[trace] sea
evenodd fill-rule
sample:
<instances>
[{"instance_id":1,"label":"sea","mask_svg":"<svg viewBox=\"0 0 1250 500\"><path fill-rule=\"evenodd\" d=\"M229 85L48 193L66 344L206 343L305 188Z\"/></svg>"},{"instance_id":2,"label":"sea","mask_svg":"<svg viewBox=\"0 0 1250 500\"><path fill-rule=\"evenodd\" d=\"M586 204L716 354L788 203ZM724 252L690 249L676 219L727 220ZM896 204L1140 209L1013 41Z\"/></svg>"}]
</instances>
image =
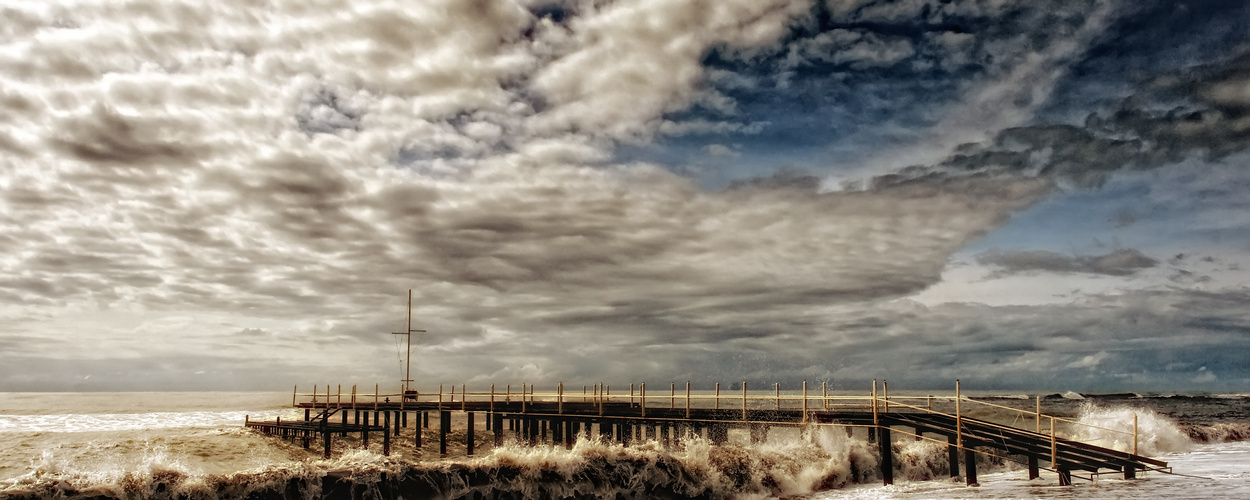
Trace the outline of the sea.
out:
<instances>
[{"instance_id":1,"label":"sea","mask_svg":"<svg viewBox=\"0 0 1250 500\"><path fill-rule=\"evenodd\" d=\"M1037 395L979 394L973 400L1031 411L1043 396L1043 411L1092 426L1064 425L1060 434L1127 451L1134 441L1108 429L1129 430L1136 416L1138 453L1167 461L1172 471L1148 471L1129 481L1114 474L1075 479L1072 486L1060 486L1053 472L1029 481L1025 467L1012 461L988 459L978 465L978 485L948 477L945 446L934 441L895 439L895 484L883 485L878 472L876 445L833 426L773 430L763 442L752 443L745 431L732 431L729 443L718 446L695 436L669 445L652 440L625 445L582 437L573 447L508 443L495 448L482 439L474 456L466 456L463 445L440 458L434 429L424 429L425 448L414 447L415 418L385 457L376 437L366 449L358 438L337 438L332 457L324 460L319 449L253 432L244 426L245 420L301 419L303 412L291 407L291 393L237 392L0 393L0 499L184 499L563 498L592 499L703 498L824 500L828 499L1019 498L1059 499L1180 498L1250 498L1250 394L1145 394L1082 395L1074 393ZM996 416L983 409L976 416L1028 428L1036 423L1008 411ZM463 442L463 431L450 441Z\"/></svg>"}]
</instances>

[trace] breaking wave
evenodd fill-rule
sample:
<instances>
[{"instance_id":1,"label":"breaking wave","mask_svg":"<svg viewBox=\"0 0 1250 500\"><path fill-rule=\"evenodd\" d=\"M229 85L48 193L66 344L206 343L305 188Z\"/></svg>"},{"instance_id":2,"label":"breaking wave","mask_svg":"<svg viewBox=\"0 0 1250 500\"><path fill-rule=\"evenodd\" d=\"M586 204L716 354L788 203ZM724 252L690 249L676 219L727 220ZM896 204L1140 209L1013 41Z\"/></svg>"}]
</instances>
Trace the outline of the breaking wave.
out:
<instances>
[{"instance_id":1,"label":"breaking wave","mask_svg":"<svg viewBox=\"0 0 1250 500\"><path fill-rule=\"evenodd\" d=\"M1100 446L1129 452L1133 450L1135 438L1138 455L1149 456L1190 451L1196 443L1234 442L1250 439L1250 423L1217 423L1209 425L1181 424L1151 409L1124 407L1104 407L1086 403L1081 409L1077 422L1082 425L1075 426L1070 434L1071 438ZM1137 423L1136 436L1134 436L1134 415Z\"/></svg>"},{"instance_id":2,"label":"breaking wave","mask_svg":"<svg viewBox=\"0 0 1250 500\"><path fill-rule=\"evenodd\" d=\"M68 468L49 456L0 491L0 499L67 498L120 499L283 499L438 498L442 499L523 498L597 499L604 498L740 498L745 499L795 496L880 480L876 445L848 437L841 428L810 427L793 436L783 436L760 443L715 445L697 436L686 437L679 446L666 447L654 440L630 446L582 438L569 451L561 447L506 444L481 457L442 462L411 462L362 450L348 451L333 459L286 463L230 474L193 474L166 454L152 453L141 466L128 471L85 472ZM895 477L922 481L947 475L946 450L942 444L925 441L895 441Z\"/></svg>"}]
</instances>

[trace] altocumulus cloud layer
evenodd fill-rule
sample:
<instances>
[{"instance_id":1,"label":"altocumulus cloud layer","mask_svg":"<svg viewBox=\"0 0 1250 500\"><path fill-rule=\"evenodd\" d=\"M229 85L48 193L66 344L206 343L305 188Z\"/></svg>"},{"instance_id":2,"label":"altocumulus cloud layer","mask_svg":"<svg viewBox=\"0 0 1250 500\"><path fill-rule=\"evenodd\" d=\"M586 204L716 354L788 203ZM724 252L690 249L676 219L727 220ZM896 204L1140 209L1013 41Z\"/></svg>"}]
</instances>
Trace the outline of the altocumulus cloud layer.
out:
<instances>
[{"instance_id":1,"label":"altocumulus cloud layer","mask_svg":"<svg viewBox=\"0 0 1250 500\"><path fill-rule=\"evenodd\" d=\"M1040 10L1026 2L584 1L146 1L5 3L0 31L0 354L4 389L273 388L295 383L398 380L392 331L403 327L405 291L414 290L418 374L423 383L683 380L892 379L941 388L957 377L1016 388L1038 383L1092 387L1197 387L1250 375L1227 348L1246 344L1245 288L1234 282L1176 278L1216 264L1134 248L1078 252L1041 246L985 250L973 258L988 283L1019 275L1093 276L1122 280L1123 288L1057 304L918 303L908 298L945 283L960 251L1057 193L1100 193L1121 173L1217 168L1234 179L1250 134L1249 45L1219 23L1243 10L1178 18L1168 5L1103 3ZM1144 62L1119 42L1129 32L1203 23L1209 33L1166 63ZM1112 76L1096 72L1108 62L1137 66Z\"/></svg>"}]
</instances>

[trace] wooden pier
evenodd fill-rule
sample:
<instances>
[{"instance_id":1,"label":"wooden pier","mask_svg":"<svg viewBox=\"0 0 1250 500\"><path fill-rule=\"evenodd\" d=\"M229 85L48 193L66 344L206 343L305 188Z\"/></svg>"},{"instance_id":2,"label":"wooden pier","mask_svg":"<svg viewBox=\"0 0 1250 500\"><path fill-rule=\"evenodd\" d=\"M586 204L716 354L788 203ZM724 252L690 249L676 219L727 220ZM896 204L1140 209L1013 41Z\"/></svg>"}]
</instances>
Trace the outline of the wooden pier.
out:
<instances>
[{"instance_id":1,"label":"wooden pier","mask_svg":"<svg viewBox=\"0 0 1250 500\"><path fill-rule=\"evenodd\" d=\"M303 420L249 421L245 425L265 433L302 442L307 449L316 441L330 457L332 437L358 433L367 448L371 434L382 439L383 454L390 453L391 443L408 424L410 414L417 428L412 438L417 449L423 448L421 427L428 428L431 414L437 415L440 455L446 457L452 414L464 414L466 454L474 455L475 433L485 430L499 446L508 438L533 445L550 443L571 448L578 436L595 436L624 443L655 439L669 445L692 433L717 444L727 443L730 429L745 429L753 442L763 439L771 427L833 426L865 434L868 442L878 444L882 482L893 484L893 440L903 438L933 440L947 445L950 477L963 476L968 484L977 484L977 454L1027 464L1030 479L1039 477L1041 469L1056 473L1060 484L1069 485L1074 477L1090 480L1108 472L1132 479L1141 471L1171 472L1166 462L1136 454L1136 420L1131 433L1110 428L1102 431L1132 435L1134 452L1124 452L1060 437L1055 425L1072 429L1081 423L1042 413L1039 398L1034 412L962 397L957 380L955 397L890 397L884 384L880 393L876 381L867 396L831 396L822 384L820 393L810 394L805 381L801 393L782 393L778 384L770 391L748 391L744 381L738 394L722 394L718 383L714 393L691 394L689 382L681 395L674 383L659 395L647 393L646 385L631 386L628 395L613 395L606 385L583 386L580 394L567 394L562 383L552 393L538 393L524 384L517 393L508 385L502 393L492 386L488 392L444 391L425 393L409 390L396 394L359 395L353 386L349 394L314 391L301 399L296 387L291 405L305 410ZM1013 421L1034 423L1033 429L967 417L969 406L1016 414Z\"/></svg>"}]
</instances>

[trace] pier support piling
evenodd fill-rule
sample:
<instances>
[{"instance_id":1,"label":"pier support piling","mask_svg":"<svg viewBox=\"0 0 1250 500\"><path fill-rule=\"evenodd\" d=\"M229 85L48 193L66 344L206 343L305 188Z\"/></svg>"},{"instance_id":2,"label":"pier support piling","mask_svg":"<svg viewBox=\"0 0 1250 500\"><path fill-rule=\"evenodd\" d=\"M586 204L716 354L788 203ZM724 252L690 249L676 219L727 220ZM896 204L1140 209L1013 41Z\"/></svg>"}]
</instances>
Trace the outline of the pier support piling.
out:
<instances>
[{"instance_id":1,"label":"pier support piling","mask_svg":"<svg viewBox=\"0 0 1250 500\"><path fill-rule=\"evenodd\" d=\"M474 435L475 419L475 414L472 412L467 412L466 447L466 454L471 457L474 453L474 444L475 439Z\"/></svg>"},{"instance_id":2,"label":"pier support piling","mask_svg":"<svg viewBox=\"0 0 1250 500\"><path fill-rule=\"evenodd\" d=\"M383 439L383 456L389 456L390 448L390 413L389 411L384 414Z\"/></svg>"},{"instance_id":3,"label":"pier support piling","mask_svg":"<svg viewBox=\"0 0 1250 500\"><path fill-rule=\"evenodd\" d=\"M1028 458L1028 480L1036 479L1040 477L1040 473L1038 459L1036 456L1030 455Z\"/></svg>"},{"instance_id":4,"label":"pier support piling","mask_svg":"<svg viewBox=\"0 0 1250 500\"><path fill-rule=\"evenodd\" d=\"M325 459L329 459L331 455L331 434L328 429L328 416L322 419L321 428L324 440L324 452L323 456Z\"/></svg>"},{"instance_id":5,"label":"pier support piling","mask_svg":"<svg viewBox=\"0 0 1250 500\"><path fill-rule=\"evenodd\" d=\"M440 456L445 458L448 454L447 449L447 436L450 430L451 422L451 414L447 411L439 411L440 429L439 428L440 439Z\"/></svg>"},{"instance_id":6,"label":"pier support piling","mask_svg":"<svg viewBox=\"0 0 1250 500\"><path fill-rule=\"evenodd\" d=\"M423 431L419 425L414 425L414 445L416 449L420 450L423 445Z\"/></svg>"},{"instance_id":7,"label":"pier support piling","mask_svg":"<svg viewBox=\"0 0 1250 500\"><path fill-rule=\"evenodd\" d=\"M889 427L883 427L879 429L879 450L881 459L880 462L880 470L884 485L890 485L894 484L893 471L892 445Z\"/></svg>"},{"instance_id":8,"label":"pier support piling","mask_svg":"<svg viewBox=\"0 0 1250 500\"><path fill-rule=\"evenodd\" d=\"M974 485L978 485L976 466L975 462L976 454L971 448L965 448L964 451L965 472L966 484L970 486Z\"/></svg>"},{"instance_id":9,"label":"pier support piling","mask_svg":"<svg viewBox=\"0 0 1250 500\"><path fill-rule=\"evenodd\" d=\"M955 478L960 476L959 449L956 445L956 436L948 436L948 460L950 477Z\"/></svg>"}]
</instances>

